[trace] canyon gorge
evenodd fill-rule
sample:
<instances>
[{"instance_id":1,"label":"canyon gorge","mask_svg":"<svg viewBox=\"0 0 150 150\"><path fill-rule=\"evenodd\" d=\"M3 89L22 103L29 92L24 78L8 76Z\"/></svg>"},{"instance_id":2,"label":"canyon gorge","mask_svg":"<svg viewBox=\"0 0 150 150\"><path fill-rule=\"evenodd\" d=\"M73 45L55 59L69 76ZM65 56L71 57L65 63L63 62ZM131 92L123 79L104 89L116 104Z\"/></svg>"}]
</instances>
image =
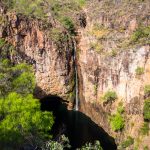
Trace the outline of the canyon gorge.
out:
<instances>
[{"instance_id":1,"label":"canyon gorge","mask_svg":"<svg viewBox=\"0 0 150 150\"><path fill-rule=\"evenodd\" d=\"M133 1L123 0L87 0L87 4L73 16L76 22L75 27L75 33L71 34L65 29L60 32L63 39L55 40L59 38L56 34L52 35L54 29L62 29L62 24L55 20L51 14L48 17L48 21L30 17L14 12L6 11L2 4L0 6L1 18L0 31L0 39L5 39L8 50L4 55L10 59L13 63L25 62L33 66L36 79L36 88L34 92L35 97L42 99L48 96L57 96L61 98L63 103L67 105L68 110L77 110L88 116L93 122L104 129L110 136L114 138L118 147L131 136L134 141L134 143L123 149L132 150L146 150L145 147L150 148L150 134L143 135L140 131L145 121L143 115L144 100L150 96L144 93L145 86L150 84L150 1L146 0L142 1L138 0ZM120 130L113 130L110 123L111 116L118 114L123 118L124 124ZM115 100L105 101L103 100L106 93L115 92L116 96ZM121 113L117 110L121 108ZM148 121L148 128L150 125Z\"/></svg>"}]
</instances>

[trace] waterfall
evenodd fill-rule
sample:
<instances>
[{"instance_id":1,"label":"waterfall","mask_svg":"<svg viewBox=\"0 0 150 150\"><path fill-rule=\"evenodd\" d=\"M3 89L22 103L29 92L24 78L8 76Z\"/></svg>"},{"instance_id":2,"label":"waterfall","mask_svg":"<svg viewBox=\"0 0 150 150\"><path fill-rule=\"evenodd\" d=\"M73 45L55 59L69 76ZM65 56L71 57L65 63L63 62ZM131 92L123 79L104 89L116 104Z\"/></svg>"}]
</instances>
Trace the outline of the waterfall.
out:
<instances>
[{"instance_id":1,"label":"waterfall","mask_svg":"<svg viewBox=\"0 0 150 150\"><path fill-rule=\"evenodd\" d=\"M79 108L79 101L78 88L78 75L77 64L76 51L76 42L74 38L73 42L74 48L74 63L75 77L75 106L74 108L77 112Z\"/></svg>"},{"instance_id":2,"label":"waterfall","mask_svg":"<svg viewBox=\"0 0 150 150\"><path fill-rule=\"evenodd\" d=\"M78 78L77 67L75 67L75 75L76 77L75 78L76 82L75 80L76 85L75 86L76 93L75 102L75 110L78 111L79 102L78 93ZM76 66L76 65L75 64L75 66Z\"/></svg>"}]
</instances>

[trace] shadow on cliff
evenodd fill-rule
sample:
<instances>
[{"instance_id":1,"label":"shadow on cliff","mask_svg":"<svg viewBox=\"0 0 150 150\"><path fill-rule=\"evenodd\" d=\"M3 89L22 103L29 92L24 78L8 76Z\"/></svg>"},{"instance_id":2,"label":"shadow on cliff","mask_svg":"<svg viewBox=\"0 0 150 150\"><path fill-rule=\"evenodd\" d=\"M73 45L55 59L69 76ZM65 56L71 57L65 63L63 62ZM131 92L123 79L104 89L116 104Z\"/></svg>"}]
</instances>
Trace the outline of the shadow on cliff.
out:
<instances>
[{"instance_id":1,"label":"shadow on cliff","mask_svg":"<svg viewBox=\"0 0 150 150\"><path fill-rule=\"evenodd\" d=\"M56 96L48 96L42 99L41 100L41 110L45 111L43 110L51 111L54 113L55 119L55 124L53 125L52 132L55 141L56 140L57 140L61 134L65 134L69 139L72 147L71 149L74 150L74 149L82 147L85 143L89 142L93 143L94 141L99 140L104 150L114 150L118 149L116 147L115 140L110 136L100 127L96 124L87 116L81 112L72 110L67 110L67 106L65 102L60 98Z\"/></svg>"}]
</instances>

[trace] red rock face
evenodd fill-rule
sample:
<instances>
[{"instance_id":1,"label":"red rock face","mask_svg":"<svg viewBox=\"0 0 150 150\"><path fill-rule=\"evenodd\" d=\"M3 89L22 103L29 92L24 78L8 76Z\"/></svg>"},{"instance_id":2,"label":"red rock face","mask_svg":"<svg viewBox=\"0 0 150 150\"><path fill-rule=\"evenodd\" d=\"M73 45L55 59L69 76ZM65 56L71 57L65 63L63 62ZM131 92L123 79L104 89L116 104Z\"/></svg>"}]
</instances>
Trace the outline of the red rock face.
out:
<instances>
[{"instance_id":1,"label":"red rock face","mask_svg":"<svg viewBox=\"0 0 150 150\"><path fill-rule=\"evenodd\" d=\"M7 25L7 34L6 38L8 42L15 46L17 51L17 55L12 55L12 60L16 62L25 61L28 63L33 65L35 70L36 81L37 87L35 92L37 97L42 98L43 96L50 95L56 95L68 100L70 99L69 95L70 93L73 89L72 84L70 87L70 84L73 79L73 69L72 64L73 66L72 51L72 43L70 38L70 42L66 43L62 49L57 49L56 45L53 42L50 38L48 34L48 30L51 30L49 29L45 30L45 31L40 28L40 21L32 20L27 20L29 19L23 17L19 17L14 14L10 14L8 16L10 23L8 27Z\"/></svg>"},{"instance_id":2,"label":"red rock face","mask_svg":"<svg viewBox=\"0 0 150 150\"><path fill-rule=\"evenodd\" d=\"M115 137L118 143L124 140L127 137L124 135L129 135L134 137L136 139L139 135L139 130L143 123L143 114L144 92L144 86L150 83L150 46L146 44L133 43L132 45L124 47L119 45L119 42L123 43L131 38L132 34L140 27L140 20L146 17L149 7L144 4L140 4L140 3L128 6L128 3L126 7L121 9L124 4L118 5L111 5L111 9L107 9L110 7L108 5L104 5L105 1L96 2L96 1L88 6L85 10L87 17L87 25L85 29L79 29L80 37L80 41L78 45L80 50L78 61L79 65L80 83L80 110L89 116L95 122L99 125L103 127L106 131ZM126 121L124 131L122 132L112 132L109 120L110 115L115 114L120 102L124 104L125 110L124 117ZM102 99L103 95L109 90L112 90L116 92L118 98L115 102L109 103L105 105ZM136 75L136 68L140 67L144 69L143 75ZM150 25L150 22L143 19L142 23L145 27ZM150 145L146 142L149 136L146 137L140 140L146 145ZM141 13L135 7L139 7L146 10ZM126 12L122 9L128 9L129 7L131 12ZM111 54L112 50L116 51L118 54ZM132 127L134 121L136 122L134 127ZM142 149L142 143L140 149ZM132 147L128 149L133 149ZM148 1L145 2L149 3Z\"/></svg>"},{"instance_id":3,"label":"red rock face","mask_svg":"<svg viewBox=\"0 0 150 150\"><path fill-rule=\"evenodd\" d=\"M144 26L150 26L150 20L146 19L149 11L149 1L147 0L143 3L132 1L129 3L125 1L114 1L119 4L114 4L113 0L107 1L102 0L100 1L95 0L84 10L87 17L87 25L83 28L78 29L79 36L78 37L78 45L79 52L77 64L78 64L79 85L80 107L80 111L90 116L92 120L102 127L109 133L115 137L117 142L120 143L129 135L133 137L138 141L137 137L141 138L139 134L139 129L141 128L143 121L143 111L142 113L144 98L144 86L150 83L150 46L147 44L133 45L125 45L131 37L132 33L142 24ZM48 31L50 27L45 30L41 29L40 21L31 20L11 14L13 15L8 15L9 24L6 29L7 35L5 38L17 48L18 55L14 55L11 57L13 61L18 62L25 61L34 66L37 85L36 94L39 98L43 97L46 95L57 95L64 99L69 100L73 90L74 85L72 85L74 68L73 63L72 50L73 48L71 39L60 48L58 49L49 36ZM109 117L116 112L120 102L122 102L125 109L124 117L126 122L123 132L113 132L110 126ZM105 105L102 101L102 97L108 90L112 90L117 93L118 99L114 102ZM140 140L145 144L140 144L140 150L141 150L143 145L148 145L149 136L147 136ZM135 73L138 66L144 68L143 74L139 76ZM133 114L137 111L138 109L138 114ZM72 108L71 104L68 109Z\"/></svg>"}]
</instances>

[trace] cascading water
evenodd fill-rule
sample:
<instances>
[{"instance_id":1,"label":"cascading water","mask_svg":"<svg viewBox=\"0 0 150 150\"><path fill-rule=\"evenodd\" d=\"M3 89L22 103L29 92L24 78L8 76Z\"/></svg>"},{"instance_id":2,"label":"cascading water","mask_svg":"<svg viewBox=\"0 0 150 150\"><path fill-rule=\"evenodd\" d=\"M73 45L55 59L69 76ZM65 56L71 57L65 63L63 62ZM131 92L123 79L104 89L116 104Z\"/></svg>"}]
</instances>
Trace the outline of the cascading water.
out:
<instances>
[{"instance_id":1,"label":"cascading water","mask_svg":"<svg viewBox=\"0 0 150 150\"><path fill-rule=\"evenodd\" d=\"M78 75L77 64L76 51L76 42L74 38L73 42L74 48L74 63L75 77L75 106L74 108L77 112L79 108L79 102L78 89Z\"/></svg>"},{"instance_id":2,"label":"cascading water","mask_svg":"<svg viewBox=\"0 0 150 150\"><path fill-rule=\"evenodd\" d=\"M77 67L75 67L75 74L76 78L75 76L76 84L75 86L76 90L75 88L76 92L75 103L75 110L78 111L79 102L78 95L78 80Z\"/></svg>"}]
</instances>

